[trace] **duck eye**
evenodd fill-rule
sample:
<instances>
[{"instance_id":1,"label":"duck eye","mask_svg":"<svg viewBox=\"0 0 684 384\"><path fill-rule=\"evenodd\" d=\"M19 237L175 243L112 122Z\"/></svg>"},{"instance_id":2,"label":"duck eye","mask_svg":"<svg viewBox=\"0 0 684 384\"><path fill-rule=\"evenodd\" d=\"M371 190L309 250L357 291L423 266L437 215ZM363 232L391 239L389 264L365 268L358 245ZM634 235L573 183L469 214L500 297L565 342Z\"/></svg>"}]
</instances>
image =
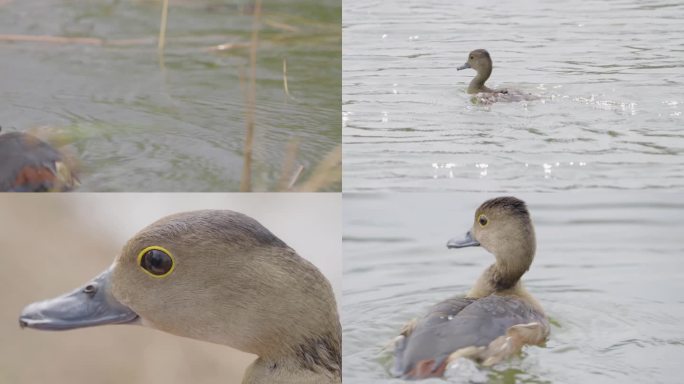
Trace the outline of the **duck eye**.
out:
<instances>
[{"instance_id":1,"label":"duck eye","mask_svg":"<svg viewBox=\"0 0 684 384\"><path fill-rule=\"evenodd\" d=\"M138 263L146 273L150 274L151 276L160 278L168 275L174 270L174 260L170 252L163 248L155 246L145 248L141 251L138 257Z\"/></svg>"},{"instance_id":2,"label":"duck eye","mask_svg":"<svg viewBox=\"0 0 684 384\"><path fill-rule=\"evenodd\" d=\"M479 216L478 221L480 225L480 226L484 227L488 224L488 220L486 216L483 214Z\"/></svg>"},{"instance_id":3,"label":"duck eye","mask_svg":"<svg viewBox=\"0 0 684 384\"><path fill-rule=\"evenodd\" d=\"M474 59L474 56L471 55L470 58L471 60Z\"/></svg>"}]
</instances>

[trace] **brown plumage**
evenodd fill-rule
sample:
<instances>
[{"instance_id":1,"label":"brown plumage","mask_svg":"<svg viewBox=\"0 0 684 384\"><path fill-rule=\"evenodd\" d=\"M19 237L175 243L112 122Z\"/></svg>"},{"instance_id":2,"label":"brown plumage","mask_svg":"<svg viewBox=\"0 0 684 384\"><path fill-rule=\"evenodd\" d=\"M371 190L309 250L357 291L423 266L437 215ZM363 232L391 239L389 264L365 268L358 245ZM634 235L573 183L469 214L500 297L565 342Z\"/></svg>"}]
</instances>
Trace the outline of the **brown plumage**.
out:
<instances>
[{"instance_id":1,"label":"brown plumage","mask_svg":"<svg viewBox=\"0 0 684 384\"><path fill-rule=\"evenodd\" d=\"M456 69L459 70L470 68L474 69L477 74L470 83L467 92L470 94L474 94L482 92L487 93L507 93L507 90L494 90L487 87L485 83L492 73L493 65L489 52L484 49L477 49L470 52L467 60L465 64Z\"/></svg>"},{"instance_id":2,"label":"brown plumage","mask_svg":"<svg viewBox=\"0 0 684 384\"><path fill-rule=\"evenodd\" d=\"M79 184L78 179L68 161L64 155L47 143L31 135L17 132L0 134L0 192L29 192L68 191L74 188Z\"/></svg>"}]
</instances>

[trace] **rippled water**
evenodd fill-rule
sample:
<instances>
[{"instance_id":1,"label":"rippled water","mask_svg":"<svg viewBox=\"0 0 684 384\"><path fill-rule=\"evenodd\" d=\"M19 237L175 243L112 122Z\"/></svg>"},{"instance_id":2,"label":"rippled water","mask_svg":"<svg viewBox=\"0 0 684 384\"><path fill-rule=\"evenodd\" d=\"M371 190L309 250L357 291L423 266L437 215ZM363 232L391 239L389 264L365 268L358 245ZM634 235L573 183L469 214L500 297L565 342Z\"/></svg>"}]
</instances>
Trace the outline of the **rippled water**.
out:
<instances>
[{"instance_id":1,"label":"rippled water","mask_svg":"<svg viewBox=\"0 0 684 384\"><path fill-rule=\"evenodd\" d=\"M344 2L343 33L344 37L343 114L345 154L344 191L388 190L539 191L578 189L684 188L684 95L684 4L678 1L518 1L514 2L433 0L425 1L369 1L349 0ZM469 51L483 47L491 53L495 66L488 85L516 89L541 96L539 101L474 105L464 91L475 73L471 70L455 71L466 59Z\"/></svg>"},{"instance_id":2,"label":"rippled water","mask_svg":"<svg viewBox=\"0 0 684 384\"><path fill-rule=\"evenodd\" d=\"M530 270L523 278L528 289L543 305L553 324L547 347L527 347L521 357L466 377L472 380L482 376L490 382L617 383L634 382L681 383L681 358L684 353L684 265L681 229L684 225L684 196L680 194L633 192L615 194L604 193L518 194L528 203L536 229L538 245L536 258ZM390 377L384 370L389 356L380 352L406 321L422 315L432 304L452 296L465 293L486 266L494 261L481 247L447 251L446 240L464 234L472 224L473 212L488 196L477 193L444 194L346 195L344 201L344 289L343 293L344 383L403 383ZM460 382L462 375L452 375L448 382Z\"/></svg>"},{"instance_id":3,"label":"rippled water","mask_svg":"<svg viewBox=\"0 0 684 384\"><path fill-rule=\"evenodd\" d=\"M249 65L249 49L252 18L249 1L170 1L166 54L163 67L158 58L156 41L159 28L161 1L0 1L0 112L0 124L4 131L25 131L38 126L49 126L64 136L83 163L82 191L229 191L239 189L245 131L245 80ZM299 160L308 172L340 143L341 46L340 41L341 6L339 0L311 1L263 1L263 24L258 54L254 183L257 190L273 189L280 175L288 140L301 141ZM12 41L7 35L37 36L42 35L97 39L69 44ZM288 98L283 87L283 60L287 62ZM233 48L218 52L210 49L219 44L232 44Z\"/></svg>"}]
</instances>

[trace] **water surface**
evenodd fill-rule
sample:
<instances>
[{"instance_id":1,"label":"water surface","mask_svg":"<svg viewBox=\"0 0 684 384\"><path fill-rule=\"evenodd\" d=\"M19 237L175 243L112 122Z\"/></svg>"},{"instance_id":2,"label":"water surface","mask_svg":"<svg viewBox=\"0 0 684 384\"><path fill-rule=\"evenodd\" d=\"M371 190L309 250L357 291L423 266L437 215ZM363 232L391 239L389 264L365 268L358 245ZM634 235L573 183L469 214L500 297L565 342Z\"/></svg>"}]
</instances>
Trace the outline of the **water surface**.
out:
<instances>
[{"instance_id":1,"label":"water surface","mask_svg":"<svg viewBox=\"0 0 684 384\"><path fill-rule=\"evenodd\" d=\"M425 1L345 1L343 24L344 48L343 101L344 191L392 190L415 191L547 191L577 189L680 189L684 187L684 115L684 4L676 1L518 1L514 2L429 0ZM471 49L486 48L494 59L494 70L488 84L493 87L506 87L541 96L539 101L474 105L465 91L475 72L471 70L457 71Z\"/></svg>"},{"instance_id":2,"label":"water surface","mask_svg":"<svg viewBox=\"0 0 684 384\"><path fill-rule=\"evenodd\" d=\"M523 278L527 288L541 303L552 320L551 335L545 347L526 347L521 356L489 369L473 367L452 374L446 382L539 383L624 383L628 382L677 383L681 381L680 361L684 351L684 270L682 228L684 224L684 197L680 194L625 192L620 194L567 192L555 194L519 194L528 204L536 229L538 247L534 264ZM493 257L480 247L447 250L447 239L465 234L472 224L475 209L489 196L478 194L442 194L346 195L344 200L343 291L344 383L405 383L390 377L386 371L389 356L381 351L408 320L423 315L430 306L444 299L465 293L485 268L493 262ZM445 383L440 378L422 382Z\"/></svg>"},{"instance_id":3,"label":"water surface","mask_svg":"<svg viewBox=\"0 0 684 384\"><path fill-rule=\"evenodd\" d=\"M81 191L230 191L239 189L245 132L246 80L249 68L249 48L252 20L250 1L170 1L166 53L162 64L156 52L161 10L160 1L0 1L0 119L4 131L26 131L45 126L66 141L67 147L81 159L83 170ZM307 175L340 141L341 46L340 42L341 4L339 0L311 2L287 1L264 1L256 73L256 128L254 150L254 189L273 190L281 174L288 141L297 140L301 143L298 160ZM56 43L17 41L16 37L56 36L80 39ZM284 90L283 61L287 63L288 96ZM223 51L213 49L223 44Z\"/></svg>"}]
</instances>

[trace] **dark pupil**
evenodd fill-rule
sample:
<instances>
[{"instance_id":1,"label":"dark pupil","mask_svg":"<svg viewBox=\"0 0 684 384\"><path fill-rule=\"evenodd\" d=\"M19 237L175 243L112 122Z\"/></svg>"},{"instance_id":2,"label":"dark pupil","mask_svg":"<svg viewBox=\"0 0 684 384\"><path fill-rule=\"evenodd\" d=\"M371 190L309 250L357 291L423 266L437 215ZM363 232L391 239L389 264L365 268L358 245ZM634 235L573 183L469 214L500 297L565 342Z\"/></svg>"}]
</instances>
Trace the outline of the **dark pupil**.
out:
<instances>
[{"instance_id":1,"label":"dark pupil","mask_svg":"<svg viewBox=\"0 0 684 384\"><path fill-rule=\"evenodd\" d=\"M487 224L487 219L484 217L480 217L479 221L482 226L483 224L483 226Z\"/></svg>"},{"instance_id":2,"label":"dark pupil","mask_svg":"<svg viewBox=\"0 0 684 384\"><path fill-rule=\"evenodd\" d=\"M470 59L473 59L475 57L471 56L470 55Z\"/></svg>"},{"instance_id":3,"label":"dark pupil","mask_svg":"<svg viewBox=\"0 0 684 384\"><path fill-rule=\"evenodd\" d=\"M143 255L141 262L141 266L146 270L155 275L162 275L166 273L171 269L172 265L172 259L167 254L162 251L154 249L156 250L150 250Z\"/></svg>"}]
</instances>

